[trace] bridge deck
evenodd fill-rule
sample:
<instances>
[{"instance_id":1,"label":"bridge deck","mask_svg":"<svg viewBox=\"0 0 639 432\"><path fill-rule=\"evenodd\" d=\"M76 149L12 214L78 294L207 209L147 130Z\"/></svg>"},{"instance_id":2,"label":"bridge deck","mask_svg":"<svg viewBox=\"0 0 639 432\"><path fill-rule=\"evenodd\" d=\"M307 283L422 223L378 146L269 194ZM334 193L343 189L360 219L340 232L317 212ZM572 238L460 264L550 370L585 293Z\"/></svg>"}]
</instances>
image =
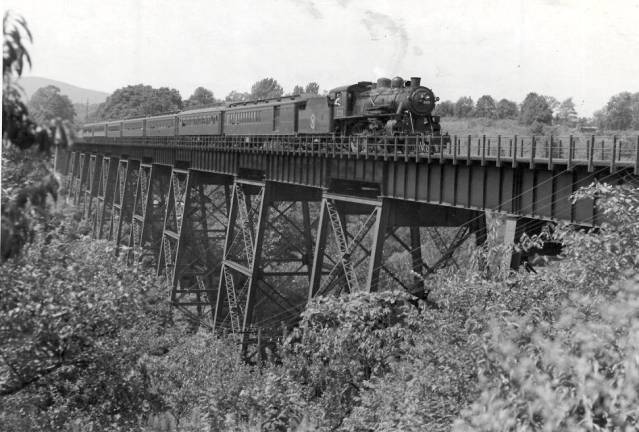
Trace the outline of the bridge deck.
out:
<instances>
[{"instance_id":1,"label":"bridge deck","mask_svg":"<svg viewBox=\"0 0 639 432\"><path fill-rule=\"evenodd\" d=\"M442 138L422 137L350 137L264 135L260 136L212 136L89 138L80 143L121 147L135 147L165 149L171 148L179 149L243 152L269 154L291 154L315 157L379 158L383 160L442 161L479 161L483 164L493 162L497 164L510 163L514 167L521 163L527 163L531 165L547 165L550 170L554 165L587 166L590 172L599 166L608 166L612 168L633 167L635 174L639 174L639 136L588 136L547 137L533 136L451 136L442 143Z\"/></svg>"}]
</instances>

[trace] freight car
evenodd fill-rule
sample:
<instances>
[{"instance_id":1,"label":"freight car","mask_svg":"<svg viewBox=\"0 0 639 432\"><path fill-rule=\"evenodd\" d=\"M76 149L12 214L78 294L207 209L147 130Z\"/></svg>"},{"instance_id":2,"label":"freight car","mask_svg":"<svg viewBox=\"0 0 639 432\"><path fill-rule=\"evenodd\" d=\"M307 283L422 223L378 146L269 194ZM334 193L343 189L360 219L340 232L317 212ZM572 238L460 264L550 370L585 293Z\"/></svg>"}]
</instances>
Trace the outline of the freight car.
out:
<instances>
[{"instance_id":1,"label":"freight car","mask_svg":"<svg viewBox=\"0 0 639 432\"><path fill-rule=\"evenodd\" d=\"M412 78L408 82L399 77L391 79L381 78L375 83L365 82L339 87L330 91L327 96L309 95L284 96L276 98L232 103L223 106L183 111L178 113L126 120L88 124L83 126L81 132L83 138L104 137L112 138L125 137L153 137L161 143L162 137L197 136L249 136L260 135L307 136L311 135L348 137L352 136L375 137L418 135L441 136L439 117L431 115L438 100L431 89L420 85L420 78Z\"/></svg>"}]
</instances>

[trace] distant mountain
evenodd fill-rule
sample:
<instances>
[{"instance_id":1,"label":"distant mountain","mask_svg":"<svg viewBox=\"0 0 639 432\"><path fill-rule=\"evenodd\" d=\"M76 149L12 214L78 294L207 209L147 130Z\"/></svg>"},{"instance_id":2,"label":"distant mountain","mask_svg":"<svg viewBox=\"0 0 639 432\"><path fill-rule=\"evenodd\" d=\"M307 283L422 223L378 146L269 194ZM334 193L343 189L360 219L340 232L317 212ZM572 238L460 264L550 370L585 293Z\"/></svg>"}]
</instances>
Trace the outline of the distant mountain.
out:
<instances>
[{"instance_id":1,"label":"distant mountain","mask_svg":"<svg viewBox=\"0 0 639 432\"><path fill-rule=\"evenodd\" d=\"M41 77L27 76L19 79L18 83L25 91L27 99L41 87L45 87L49 85L53 85L59 88L61 93L68 96L74 104L86 104L88 100L88 104L96 104L104 102L109 94L105 92L82 88L63 82Z\"/></svg>"}]
</instances>

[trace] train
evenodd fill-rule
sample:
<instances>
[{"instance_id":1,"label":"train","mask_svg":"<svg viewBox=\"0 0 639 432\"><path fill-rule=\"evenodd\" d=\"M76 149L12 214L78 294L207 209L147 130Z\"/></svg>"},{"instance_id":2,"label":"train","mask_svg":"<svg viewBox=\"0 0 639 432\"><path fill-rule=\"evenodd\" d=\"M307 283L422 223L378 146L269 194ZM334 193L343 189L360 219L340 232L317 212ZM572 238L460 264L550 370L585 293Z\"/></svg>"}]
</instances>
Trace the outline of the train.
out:
<instances>
[{"instance_id":1,"label":"train","mask_svg":"<svg viewBox=\"0 0 639 432\"><path fill-rule=\"evenodd\" d=\"M163 115L85 124L80 131L81 138L160 137L172 137L210 135L315 135L375 137L384 136L428 135L437 137L441 135L440 118L432 114L438 99L431 89L421 85L419 76L406 81L399 76L392 79L380 78L376 83L365 81L332 89L326 96L306 94L231 103L214 107L188 110Z\"/></svg>"}]
</instances>

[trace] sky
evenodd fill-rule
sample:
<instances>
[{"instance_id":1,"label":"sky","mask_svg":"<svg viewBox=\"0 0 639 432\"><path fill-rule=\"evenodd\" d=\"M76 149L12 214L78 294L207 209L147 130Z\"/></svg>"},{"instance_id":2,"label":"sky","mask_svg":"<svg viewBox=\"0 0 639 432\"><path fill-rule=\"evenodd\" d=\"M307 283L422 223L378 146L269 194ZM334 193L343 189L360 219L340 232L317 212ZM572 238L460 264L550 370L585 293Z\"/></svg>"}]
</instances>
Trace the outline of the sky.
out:
<instances>
[{"instance_id":1,"label":"sky","mask_svg":"<svg viewBox=\"0 0 639 432\"><path fill-rule=\"evenodd\" d=\"M273 77L289 92L296 85L316 81L322 90L360 81L374 81L380 77L422 77L422 85L429 87L443 100L469 96L475 100L484 94L520 102L531 91L561 99L572 97L581 116L588 116L605 105L611 96L623 91L639 92L639 0L468 0L224 0L3 0L4 7L24 16L35 38L30 50L34 67L25 74L50 78L86 88L110 92L130 84L176 87L186 100L199 85L211 89L219 99L233 90L248 91L253 82L265 77Z\"/></svg>"}]
</instances>

